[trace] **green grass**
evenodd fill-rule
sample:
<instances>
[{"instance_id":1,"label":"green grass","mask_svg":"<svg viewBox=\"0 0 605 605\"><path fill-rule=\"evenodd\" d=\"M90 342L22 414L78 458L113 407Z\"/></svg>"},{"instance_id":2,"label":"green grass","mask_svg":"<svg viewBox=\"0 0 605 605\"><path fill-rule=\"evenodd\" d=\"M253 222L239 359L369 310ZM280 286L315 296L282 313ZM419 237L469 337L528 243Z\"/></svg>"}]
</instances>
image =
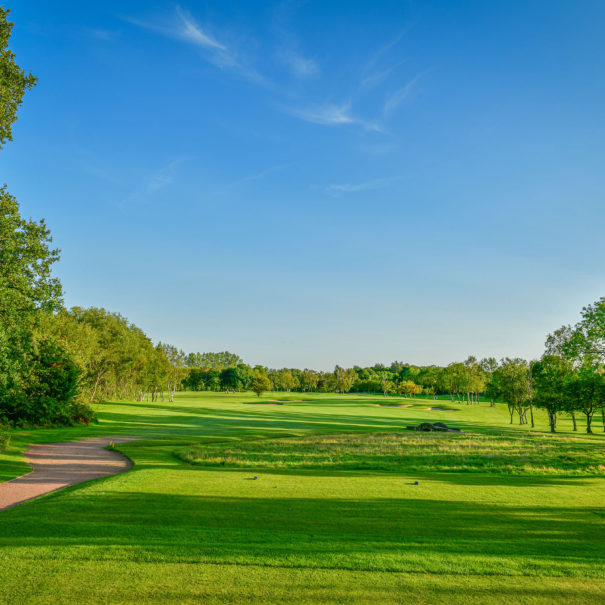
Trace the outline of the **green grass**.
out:
<instances>
[{"instance_id":1,"label":"green grass","mask_svg":"<svg viewBox=\"0 0 605 605\"><path fill-rule=\"evenodd\" d=\"M441 433L396 432L386 433L319 435L239 442L234 444L201 444L176 450L175 455L188 463L209 467L280 469L369 470L405 473L414 472L483 472L512 475L605 476L605 448L595 448L593 440L580 437L541 435L513 435L505 436L476 433L455 434Z\"/></svg>"},{"instance_id":2,"label":"green grass","mask_svg":"<svg viewBox=\"0 0 605 605\"><path fill-rule=\"evenodd\" d=\"M5 479L21 473L26 466L18 452L28 443L56 441L99 435L131 435L141 439L118 447L136 462L132 472L72 487L0 513L0 603L244 603L572 603L602 603L605 599L605 479L600 476L605 437L573 434L568 420L560 421L561 436L552 436L509 424L505 407L453 405L455 412L426 411L435 402L416 400L411 408L377 407L385 398L366 396L305 396L309 401L253 406L256 396L183 393L174 404L110 404L99 407L99 426L14 433L8 450L0 455L0 472ZM441 420L473 434L449 435L399 432L405 425ZM547 429L546 418L537 413L538 428ZM198 464L188 464L177 457L189 454ZM263 400L297 398L270 394Z\"/></svg>"}]
</instances>

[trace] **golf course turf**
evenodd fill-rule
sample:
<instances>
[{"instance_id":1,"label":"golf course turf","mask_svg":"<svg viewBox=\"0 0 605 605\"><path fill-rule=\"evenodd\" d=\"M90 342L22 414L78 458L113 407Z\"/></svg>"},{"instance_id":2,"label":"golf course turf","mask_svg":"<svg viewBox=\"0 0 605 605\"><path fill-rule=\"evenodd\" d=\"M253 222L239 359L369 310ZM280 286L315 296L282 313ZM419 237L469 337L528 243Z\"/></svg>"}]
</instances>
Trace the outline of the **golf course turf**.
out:
<instances>
[{"instance_id":1,"label":"golf course turf","mask_svg":"<svg viewBox=\"0 0 605 605\"><path fill-rule=\"evenodd\" d=\"M98 404L99 424L83 427L14 431L8 450L0 454L0 481L29 472L21 453L30 443L57 442L109 435L134 437L138 440L115 446L135 463L132 471L67 488L0 513L0 603L244 603L601 603L605 601L605 436L573 433L570 420L560 419L558 435L548 435L546 416L536 411L536 429L509 424L506 406L444 404L457 410L428 410L436 401L389 398L385 401L412 407L377 406L386 400L380 396L315 394L294 402L288 394L268 394L259 401L284 400L282 405L243 406L260 399L250 393L177 393L175 402ZM404 426L439 421L463 430L462 434L414 433Z\"/></svg>"}]
</instances>

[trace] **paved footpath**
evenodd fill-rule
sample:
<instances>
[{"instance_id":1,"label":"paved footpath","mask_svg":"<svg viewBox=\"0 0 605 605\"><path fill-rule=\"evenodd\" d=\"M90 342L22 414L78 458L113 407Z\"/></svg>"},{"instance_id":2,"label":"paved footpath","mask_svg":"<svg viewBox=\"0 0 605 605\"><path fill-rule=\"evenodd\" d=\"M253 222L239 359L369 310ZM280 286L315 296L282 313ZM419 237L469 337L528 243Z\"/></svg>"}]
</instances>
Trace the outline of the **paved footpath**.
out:
<instances>
[{"instance_id":1,"label":"paved footpath","mask_svg":"<svg viewBox=\"0 0 605 605\"><path fill-rule=\"evenodd\" d=\"M63 443L41 444L31 445L25 455L27 462L33 466L33 472L0 484L0 511L15 506L33 498L52 492L65 487L94 479L124 472L132 468L132 462L117 451L104 449L112 442L116 444L133 441L133 438L124 437L108 438L95 438Z\"/></svg>"}]
</instances>

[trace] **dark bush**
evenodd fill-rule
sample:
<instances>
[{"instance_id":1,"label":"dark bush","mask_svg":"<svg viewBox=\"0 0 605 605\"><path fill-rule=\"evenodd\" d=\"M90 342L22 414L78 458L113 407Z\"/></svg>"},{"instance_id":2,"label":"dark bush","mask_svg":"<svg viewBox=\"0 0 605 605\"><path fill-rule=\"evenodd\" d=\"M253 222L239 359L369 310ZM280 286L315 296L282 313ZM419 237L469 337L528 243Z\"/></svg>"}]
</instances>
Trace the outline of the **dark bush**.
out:
<instances>
[{"instance_id":1,"label":"dark bush","mask_svg":"<svg viewBox=\"0 0 605 605\"><path fill-rule=\"evenodd\" d=\"M0 416L4 416L12 426L38 426L69 425L82 422L87 424L94 419L94 412L85 405L73 403L78 391L80 368L63 346L51 339L44 339L35 344L28 357L27 370L22 379L22 388L11 393L4 393L0 400Z\"/></svg>"},{"instance_id":2,"label":"dark bush","mask_svg":"<svg viewBox=\"0 0 605 605\"><path fill-rule=\"evenodd\" d=\"M72 422L76 424L84 424L88 425L92 422L98 422L97 418L93 410L87 405L83 403L75 403L71 405L71 410L70 414Z\"/></svg>"}]
</instances>

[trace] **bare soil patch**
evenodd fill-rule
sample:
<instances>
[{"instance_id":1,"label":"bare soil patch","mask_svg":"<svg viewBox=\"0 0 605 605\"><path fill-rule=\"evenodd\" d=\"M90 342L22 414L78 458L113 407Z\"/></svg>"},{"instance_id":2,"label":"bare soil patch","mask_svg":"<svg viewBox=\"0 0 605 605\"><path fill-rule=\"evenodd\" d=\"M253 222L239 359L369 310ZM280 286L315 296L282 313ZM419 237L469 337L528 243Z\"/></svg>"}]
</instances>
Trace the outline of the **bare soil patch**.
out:
<instances>
[{"instance_id":1,"label":"bare soil patch","mask_svg":"<svg viewBox=\"0 0 605 605\"><path fill-rule=\"evenodd\" d=\"M25 455L28 463L32 465L32 472L22 476L0 484L0 510L10 508L26 501L71 485L124 472L132 468L132 461L117 451L105 449L111 442L116 444L133 441L134 438L122 437L108 438L95 438L71 442L31 445Z\"/></svg>"}]
</instances>

